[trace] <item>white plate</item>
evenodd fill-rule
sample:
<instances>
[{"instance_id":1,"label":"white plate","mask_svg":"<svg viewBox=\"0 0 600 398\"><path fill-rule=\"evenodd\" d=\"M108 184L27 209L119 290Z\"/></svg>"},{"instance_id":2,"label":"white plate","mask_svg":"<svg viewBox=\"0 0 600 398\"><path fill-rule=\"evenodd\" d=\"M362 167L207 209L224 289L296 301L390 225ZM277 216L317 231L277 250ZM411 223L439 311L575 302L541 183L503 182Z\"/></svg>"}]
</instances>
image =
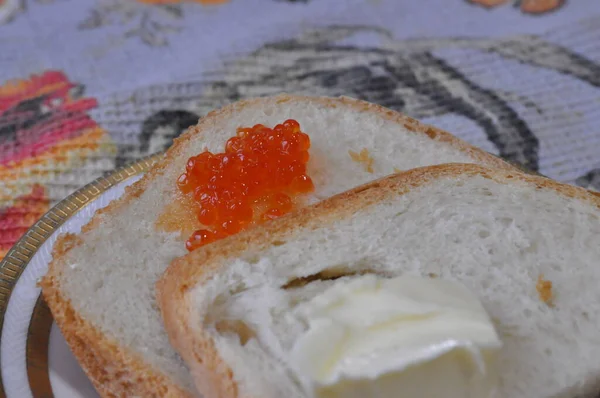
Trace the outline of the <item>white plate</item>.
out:
<instances>
[{"instance_id":1,"label":"white plate","mask_svg":"<svg viewBox=\"0 0 600 398\"><path fill-rule=\"evenodd\" d=\"M99 397L75 359L56 325L50 326L51 318L45 304L38 300L40 289L36 285L37 280L44 275L51 257L51 250L59 234L66 232L77 233L91 218L95 211L122 195L125 187L137 181L157 158L152 157L120 170L81 189L58 204L30 229L0 263L0 323L4 314L0 340L0 398L4 389L5 397L14 398L84 397Z\"/></svg>"}]
</instances>

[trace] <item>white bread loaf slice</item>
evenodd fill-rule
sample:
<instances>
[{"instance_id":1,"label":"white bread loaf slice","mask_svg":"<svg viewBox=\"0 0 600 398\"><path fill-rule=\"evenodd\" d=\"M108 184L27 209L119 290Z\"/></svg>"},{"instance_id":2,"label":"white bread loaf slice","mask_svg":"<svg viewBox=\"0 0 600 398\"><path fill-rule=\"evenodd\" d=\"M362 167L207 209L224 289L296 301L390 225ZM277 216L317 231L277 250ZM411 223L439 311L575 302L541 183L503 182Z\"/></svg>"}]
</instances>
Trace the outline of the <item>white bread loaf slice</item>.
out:
<instances>
[{"instance_id":1,"label":"white bread loaf slice","mask_svg":"<svg viewBox=\"0 0 600 398\"><path fill-rule=\"evenodd\" d=\"M346 98L329 99L281 95L276 97L242 101L211 113L178 139L162 160L140 181L127 190L125 196L97 214L79 235L68 235L59 239L49 271L42 283L43 293L60 328L71 348L98 391L104 396L196 396L191 378L184 364L169 344L155 300L154 284L173 259L186 253L184 242L189 235L189 226L178 225L182 217L174 217L167 233L163 219L180 211L172 205L180 200L175 181L184 170L187 159L207 149L213 152L222 152L227 139L235 135L236 128L261 123L271 127L289 118L295 118L312 140L308 169L316 188L309 202L318 201L368 181L394 172L394 168L403 169L446 162L471 162L509 168L506 163L457 139L451 135L379 106ZM366 171L365 165L351 160L348 150L359 152L365 147L373 159L372 173ZM181 235L176 229L180 227L185 230ZM187 221L195 220L193 214Z\"/></svg>"},{"instance_id":2,"label":"white bread loaf slice","mask_svg":"<svg viewBox=\"0 0 600 398\"><path fill-rule=\"evenodd\" d=\"M416 169L376 181L195 251L174 261L157 284L157 297L171 342L189 366L199 390L208 397L231 398L308 398L290 364L290 352L295 341L308 327L294 315L294 308L323 289L344 279L321 281L324 276L355 275L369 271L394 277L403 274L458 280L477 295L495 323L504 345L500 353L500 398L597 397L600 390L600 272L600 197L580 188L560 184L547 179L469 165L450 164ZM543 301L537 287L539 275L552 282L553 306ZM306 283L290 290L299 280Z\"/></svg>"}]
</instances>

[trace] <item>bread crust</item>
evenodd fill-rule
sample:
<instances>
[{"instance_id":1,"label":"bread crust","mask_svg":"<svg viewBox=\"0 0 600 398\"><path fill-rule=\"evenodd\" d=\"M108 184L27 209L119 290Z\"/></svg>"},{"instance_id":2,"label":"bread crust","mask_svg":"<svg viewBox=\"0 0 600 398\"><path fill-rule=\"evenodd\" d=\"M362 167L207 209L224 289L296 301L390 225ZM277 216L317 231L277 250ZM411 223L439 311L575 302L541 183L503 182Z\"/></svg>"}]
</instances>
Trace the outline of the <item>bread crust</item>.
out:
<instances>
[{"instance_id":1,"label":"bread crust","mask_svg":"<svg viewBox=\"0 0 600 398\"><path fill-rule=\"evenodd\" d=\"M98 391L104 397L160 396L191 397L190 393L185 391L172 379L153 368L141 358L103 333L77 311L61 288L61 277L64 267L68 266L67 256L69 251L74 247L82 244L84 237L75 238L71 235L64 235L57 239L56 248L48 272L41 282L42 290L49 307L71 349ZM518 172L515 168L502 160L463 141L444 131L421 123L416 120L375 104L346 97L334 98L298 96L285 94L273 97L250 99L237 102L211 112L180 136L160 160L137 182L126 188L124 195L95 213L90 222L82 228L82 236L91 230L100 227L103 218L112 216L122 207L130 204L146 190L151 181L164 172L176 157L180 155L192 137L203 134L220 119L229 117L245 107L259 107L269 103L302 102L312 102L328 108L346 106L357 111L365 111L377 114L383 118L398 123L414 133L423 134L434 140L445 143L465 153L475 161L489 166ZM227 378L232 379L231 371L215 357L215 367L219 372L219 380ZM214 396L238 396L235 383L221 388L217 391L224 391ZM211 352L207 345L205 353ZM163 392L168 395L155 395ZM177 317L171 323L175 325ZM196 378L199 372L195 370Z\"/></svg>"},{"instance_id":2,"label":"bread crust","mask_svg":"<svg viewBox=\"0 0 600 398\"><path fill-rule=\"evenodd\" d=\"M192 310L192 298L189 293L194 287L202 284L222 269L225 259L237 257L249 249L260 250L271 246L274 242L289 239L295 231L320 227L351 216L355 213L397 195L402 195L417 187L422 186L439 178L454 178L459 179L477 175L505 184L521 181L532 185L539 189L551 189L564 196L589 203L600 208L600 197L585 189L559 183L543 177L528 175L508 170L495 169L469 164L447 164L420 168L380 179L325 200L311 207L301 209L278 219L201 248L173 261L163 276L157 283L157 299L171 343L182 356L190 368L199 391L211 397L228 398L251 398L240 392L231 370L218 353L211 338L207 333L195 326L199 323Z\"/></svg>"}]
</instances>

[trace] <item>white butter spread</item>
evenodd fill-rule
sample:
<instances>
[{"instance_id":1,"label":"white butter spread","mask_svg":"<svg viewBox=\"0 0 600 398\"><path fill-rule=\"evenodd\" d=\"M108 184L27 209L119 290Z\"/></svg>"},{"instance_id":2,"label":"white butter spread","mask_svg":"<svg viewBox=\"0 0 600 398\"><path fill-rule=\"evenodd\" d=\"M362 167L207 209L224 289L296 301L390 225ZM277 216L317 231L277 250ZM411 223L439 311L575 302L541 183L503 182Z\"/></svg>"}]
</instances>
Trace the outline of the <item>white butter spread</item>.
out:
<instances>
[{"instance_id":1,"label":"white butter spread","mask_svg":"<svg viewBox=\"0 0 600 398\"><path fill-rule=\"evenodd\" d=\"M495 366L495 357L502 344L488 315L479 300L463 286L452 281L402 276L390 280L370 274L347 280L339 280L323 293L298 306L296 315L308 325L308 329L294 344L291 354L292 367L309 397L407 397L482 398L493 397L498 378Z\"/></svg>"}]
</instances>

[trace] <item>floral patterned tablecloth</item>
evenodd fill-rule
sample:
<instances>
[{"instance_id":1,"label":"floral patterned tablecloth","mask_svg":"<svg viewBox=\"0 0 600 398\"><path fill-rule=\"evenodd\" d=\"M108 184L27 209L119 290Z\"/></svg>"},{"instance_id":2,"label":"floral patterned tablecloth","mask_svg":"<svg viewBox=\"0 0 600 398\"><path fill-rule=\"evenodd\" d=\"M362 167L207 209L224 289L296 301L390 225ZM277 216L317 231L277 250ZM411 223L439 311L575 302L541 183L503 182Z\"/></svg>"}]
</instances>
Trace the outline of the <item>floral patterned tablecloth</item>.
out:
<instances>
[{"instance_id":1,"label":"floral patterned tablecloth","mask_svg":"<svg viewBox=\"0 0 600 398\"><path fill-rule=\"evenodd\" d=\"M473 144L556 179L600 190L600 0L420 0L228 0L0 0L0 257L4 254L26 229L52 205L87 182L137 158L166 148L173 138L211 109L241 98L287 92L327 95L349 95L385 105L450 131Z\"/></svg>"}]
</instances>

